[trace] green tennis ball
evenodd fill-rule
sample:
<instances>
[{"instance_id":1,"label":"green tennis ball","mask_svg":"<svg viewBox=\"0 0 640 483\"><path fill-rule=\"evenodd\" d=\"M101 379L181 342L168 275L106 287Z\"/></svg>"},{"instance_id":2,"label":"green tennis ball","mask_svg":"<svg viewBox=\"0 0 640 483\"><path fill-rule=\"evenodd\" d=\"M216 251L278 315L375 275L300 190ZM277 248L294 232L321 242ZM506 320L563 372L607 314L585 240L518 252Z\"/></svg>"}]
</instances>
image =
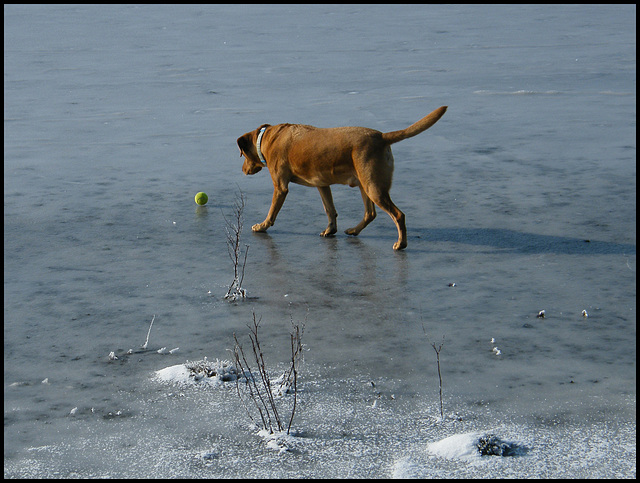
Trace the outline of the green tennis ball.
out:
<instances>
[{"instance_id":1,"label":"green tennis ball","mask_svg":"<svg viewBox=\"0 0 640 483\"><path fill-rule=\"evenodd\" d=\"M195 196L195 202L199 205L205 205L208 201L208 196L203 192L198 192Z\"/></svg>"}]
</instances>

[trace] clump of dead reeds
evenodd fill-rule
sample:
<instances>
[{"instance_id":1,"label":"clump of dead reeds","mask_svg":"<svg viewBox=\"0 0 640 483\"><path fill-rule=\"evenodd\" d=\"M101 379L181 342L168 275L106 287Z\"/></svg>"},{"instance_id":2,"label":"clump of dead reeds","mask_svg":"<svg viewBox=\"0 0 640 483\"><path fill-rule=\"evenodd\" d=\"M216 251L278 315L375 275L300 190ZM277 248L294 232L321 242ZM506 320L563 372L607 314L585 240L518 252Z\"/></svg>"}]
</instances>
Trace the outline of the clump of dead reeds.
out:
<instances>
[{"instance_id":1,"label":"clump of dead reeds","mask_svg":"<svg viewBox=\"0 0 640 483\"><path fill-rule=\"evenodd\" d=\"M290 337L291 356L288 367L279 378L272 379L267 368L261 344L259 331L261 318L257 318L254 311L252 322L248 327L251 346L251 352L248 357L234 332L235 347L233 351L235 366L239 374L244 374L243 378L236 378L237 393L244 408L252 422L257 426L270 433L283 432L289 433L297 409L299 368L302 357L302 344L301 340L303 331L299 324L292 324L292 331ZM289 416L285 417L283 412L288 412ZM285 398L288 394L293 398Z\"/></svg>"}]
</instances>

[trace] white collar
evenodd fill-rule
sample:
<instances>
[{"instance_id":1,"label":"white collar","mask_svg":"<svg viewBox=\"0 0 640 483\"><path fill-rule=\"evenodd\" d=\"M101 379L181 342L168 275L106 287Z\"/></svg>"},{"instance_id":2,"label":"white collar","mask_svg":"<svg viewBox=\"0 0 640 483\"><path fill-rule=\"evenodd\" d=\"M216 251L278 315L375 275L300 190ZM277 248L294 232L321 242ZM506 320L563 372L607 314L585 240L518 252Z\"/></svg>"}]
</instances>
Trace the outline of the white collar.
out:
<instances>
[{"instance_id":1,"label":"white collar","mask_svg":"<svg viewBox=\"0 0 640 483\"><path fill-rule=\"evenodd\" d=\"M262 163L266 165L266 161L261 151L261 141L265 131L266 131L266 127L263 127L260 131L257 140L256 144L257 152L259 159Z\"/></svg>"}]
</instances>

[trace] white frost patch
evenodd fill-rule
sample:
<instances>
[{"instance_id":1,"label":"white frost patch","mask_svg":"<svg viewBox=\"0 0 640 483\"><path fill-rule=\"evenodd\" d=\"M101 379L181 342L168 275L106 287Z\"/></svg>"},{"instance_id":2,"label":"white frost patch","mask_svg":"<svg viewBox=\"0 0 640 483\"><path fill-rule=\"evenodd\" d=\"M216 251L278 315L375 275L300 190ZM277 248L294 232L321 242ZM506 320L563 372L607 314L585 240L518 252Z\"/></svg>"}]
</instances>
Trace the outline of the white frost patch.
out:
<instances>
[{"instance_id":1,"label":"white frost patch","mask_svg":"<svg viewBox=\"0 0 640 483\"><path fill-rule=\"evenodd\" d=\"M471 432L467 433L454 435L434 443L430 443L427 447L427 451L435 455L451 459L460 459L470 461L478 461L482 457L489 457L493 456L502 457L524 456L529 450L526 445L518 442L503 440L491 432L486 433Z\"/></svg>"},{"instance_id":2,"label":"white frost patch","mask_svg":"<svg viewBox=\"0 0 640 483\"><path fill-rule=\"evenodd\" d=\"M196 458L203 462L207 466L211 466L220 456L220 452L214 449L202 451L196 454Z\"/></svg>"},{"instance_id":3,"label":"white frost patch","mask_svg":"<svg viewBox=\"0 0 640 483\"><path fill-rule=\"evenodd\" d=\"M230 362L225 360L221 361L217 359L213 362L205 359L199 361L187 362L183 364L174 365L154 372L154 377L162 382L180 385L211 385L216 386L226 382L234 382L237 378L236 368Z\"/></svg>"},{"instance_id":4,"label":"white frost patch","mask_svg":"<svg viewBox=\"0 0 640 483\"><path fill-rule=\"evenodd\" d=\"M277 431L272 433L267 430L263 429L256 434L261 437L266 443L267 448L275 450L282 454L290 450L295 444L298 439L284 431Z\"/></svg>"},{"instance_id":5,"label":"white frost patch","mask_svg":"<svg viewBox=\"0 0 640 483\"><path fill-rule=\"evenodd\" d=\"M391 473L391 477L394 479L411 479L415 478L417 467L411 460L409 456L406 456L394 462Z\"/></svg>"},{"instance_id":6,"label":"white frost patch","mask_svg":"<svg viewBox=\"0 0 640 483\"><path fill-rule=\"evenodd\" d=\"M184 364L179 364L172 366L156 371L155 373L155 377L163 382L184 383L189 383L189 372Z\"/></svg>"},{"instance_id":7,"label":"white frost patch","mask_svg":"<svg viewBox=\"0 0 640 483\"><path fill-rule=\"evenodd\" d=\"M427 451L435 455L451 459L464 459L468 460L472 459L481 458L476 444L483 433L471 432L473 433L457 434L436 442L427 445Z\"/></svg>"}]
</instances>

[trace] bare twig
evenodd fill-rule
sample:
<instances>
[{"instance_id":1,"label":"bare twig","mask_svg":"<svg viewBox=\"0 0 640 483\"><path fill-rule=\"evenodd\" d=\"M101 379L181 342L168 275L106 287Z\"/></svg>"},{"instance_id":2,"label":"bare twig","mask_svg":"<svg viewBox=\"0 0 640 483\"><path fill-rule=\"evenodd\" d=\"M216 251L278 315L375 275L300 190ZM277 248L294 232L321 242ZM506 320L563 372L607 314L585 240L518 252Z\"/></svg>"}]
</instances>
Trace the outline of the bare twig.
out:
<instances>
[{"instance_id":1,"label":"bare twig","mask_svg":"<svg viewBox=\"0 0 640 483\"><path fill-rule=\"evenodd\" d=\"M266 422L260 407L257 403L257 399L253 395L253 390L251 385L253 381L249 379L253 379L248 369L246 369L247 365L245 356L234 332L233 336L236 343L234 350L234 358L238 372L244 374L246 384L250 394L250 399L255 403L263 423L263 427L266 427ZM240 378L236 378L236 388L238 396L250 420L255 424L255 421L241 394L239 383Z\"/></svg>"},{"instance_id":2,"label":"bare twig","mask_svg":"<svg viewBox=\"0 0 640 483\"><path fill-rule=\"evenodd\" d=\"M293 374L293 392L294 398L292 411L287 430L287 434L289 434L297 406L297 379L298 367L302 351L302 346L301 339L302 335L299 325L294 325L293 330L290 335L291 345L291 363L289 375Z\"/></svg>"},{"instance_id":3,"label":"bare twig","mask_svg":"<svg viewBox=\"0 0 640 483\"><path fill-rule=\"evenodd\" d=\"M148 344L150 334L153 323L155 319L155 314L154 314L148 330L148 332L146 340L143 346L141 347L144 349L146 349Z\"/></svg>"},{"instance_id":4,"label":"bare twig","mask_svg":"<svg viewBox=\"0 0 640 483\"><path fill-rule=\"evenodd\" d=\"M240 192L236 197L233 207L234 211L232 219L227 218L222 212L226 225L226 236L228 252L234 268L234 277L224 298L234 300L246 297L246 290L242 289L247 259L249 245L245 245L244 256L242 258L242 252L241 235L244 221L243 214L245 203L244 193Z\"/></svg>"},{"instance_id":5,"label":"bare twig","mask_svg":"<svg viewBox=\"0 0 640 483\"><path fill-rule=\"evenodd\" d=\"M267 430L271 433L277 431L281 432L285 430L289 434L297 406L297 385L299 365L302 354L302 344L301 339L303 331L299 325L294 325L293 330L290 334L291 350L291 359L289 368L283 374L278 382L272 381L268 372L259 336L260 319L253 313L252 324L248 326L253 355L257 373L253 374L242 347L234 333L235 346L234 351L235 362L239 372L244 374L246 378L246 389L255 409L259 414L263 429ZM286 427L283 422L277 396L286 394L291 388L293 392L293 400L291 414ZM241 402L251 421L255 424L255 419L244 399L239 383L236 387Z\"/></svg>"},{"instance_id":6,"label":"bare twig","mask_svg":"<svg viewBox=\"0 0 640 483\"><path fill-rule=\"evenodd\" d=\"M263 354L258 337L258 330L260 320L256 321L255 312L253 315L253 325L250 329L250 338L254 355L262 383L265 390L264 395L270 406L271 412L267 411L268 416L273 415L273 419L277 425L278 431L282 431L282 423L276 406L269 376L264 359ZM263 400L263 403L266 408L266 404Z\"/></svg>"},{"instance_id":7,"label":"bare twig","mask_svg":"<svg viewBox=\"0 0 640 483\"><path fill-rule=\"evenodd\" d=\"M437 367L439 380L439 394L440 408L441 418L444 419L443 405L442 388L442 379L440 361L440 353L445 341L445 337L443 334L442 338L442 342L438 345L434 342L429 341L434 350L436 354ZM425 337L427 334L425 328L423 324L423 330Z\"/></svg>"},{"instance_id":8,"label":"bare twig","mask_svg":"<svg viewBox=\"0 0 640 483\"><path fill-rule=\"evenodd\" d=\"M443 409L442 386L442 380L439 355L444 343L444 335L443 340L436 348L436 344L434 343L431 344L433 348L436 353L437 365L439 381L439 392L440 406L441 418L444 419Z\"/></svg>"}]
</instances>

